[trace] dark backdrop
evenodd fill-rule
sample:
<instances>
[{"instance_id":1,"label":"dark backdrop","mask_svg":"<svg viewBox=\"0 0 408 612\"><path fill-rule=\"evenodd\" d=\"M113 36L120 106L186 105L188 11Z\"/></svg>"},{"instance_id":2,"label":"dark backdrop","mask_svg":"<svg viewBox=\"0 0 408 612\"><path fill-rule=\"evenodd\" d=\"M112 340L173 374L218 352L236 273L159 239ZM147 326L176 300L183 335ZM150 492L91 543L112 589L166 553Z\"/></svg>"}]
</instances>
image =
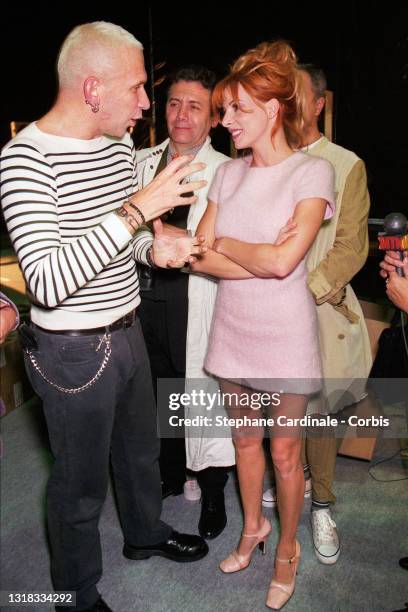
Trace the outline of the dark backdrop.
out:
<instances>
[{"instance_id":1,"label":"dark backdrop","mask_svg":"<svg viewBox=\"0 0 408 612\"><path fill-rule=\"evenodd\" d=\"M344 0L335 6L326 2L287 3L285 8L277 8L277 3L246 3L247 11L238 3L217 3L207 2L173 3L162 8L157 4L152 5L154 62L166 62L156 76L164 76L180 64L188 62L204 63L222 77L229 64L242 52L261 41L284 37L293 44L301 61L319 63L327 73L329 87L335 94L334 138L337 143L353 150L366 162L372 203L371 217L381 217L393 210L408 212L406 180L408 173L407 137L408 81L408 11L398 3L388 2L375 9L371 3ZM148 3L133 3L133 9L124 10L124 2L108 10L94 8L89 2L82 8L55 3L47 7L44 3L23 7L19 4L2 11L2 30L1 34L3 91L0 119L0 141L3 145L9 138L9 120L30 121L42 115L52 103L56 91L54 65L58 49L65 35L78 23L100 19L120 24L138 37L145 47L147 61L149 57ZM162 112L166 86L165 82L156 89L158 117L158 141L164 134ZM218 128L214 136L217 145L228 153L228 143L224 131Z\"/></svg>"}]
</instances>

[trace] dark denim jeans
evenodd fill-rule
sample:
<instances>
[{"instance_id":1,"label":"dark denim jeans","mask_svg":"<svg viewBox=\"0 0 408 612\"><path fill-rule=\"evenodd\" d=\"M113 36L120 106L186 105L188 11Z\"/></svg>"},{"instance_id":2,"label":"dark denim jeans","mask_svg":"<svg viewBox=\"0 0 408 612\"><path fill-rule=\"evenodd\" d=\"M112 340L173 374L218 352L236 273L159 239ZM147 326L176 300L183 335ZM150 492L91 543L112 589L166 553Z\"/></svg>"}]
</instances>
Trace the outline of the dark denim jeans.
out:
<instances>
[{"instance_id":1,"label":"dark denim jeans","mask_svg":"<svg viewBox=\"0 0 408 612\"><path fill-rule=\"evenodd\" d=\"M132 327L111 332L112 353L108 364L101 377L89 388L79 394L65 394L51 387L36 371L26 355L26 367L34 389L41 398L47 423L52 452L55 459L47 490L48 527L51 549L51 571L55 590L77 591L77 604L74 610L83 610L93 605L99 596L96 585L102 574L102 558L98 524L108 485L109 463L111 459L121 522L125 540L129 545L148 545L166 540L172 529L160 520L162 506L160 477L158 464L159 446L156 424L156 412L148 358L139 322L138 318ZM33 326L38 345L34 353L42 370L50 380L63 387L78 387L89 381L98 370L103 359L105 345L95 352L103 335L72 337L44 332Z\"/></svg>"}]
</instances>

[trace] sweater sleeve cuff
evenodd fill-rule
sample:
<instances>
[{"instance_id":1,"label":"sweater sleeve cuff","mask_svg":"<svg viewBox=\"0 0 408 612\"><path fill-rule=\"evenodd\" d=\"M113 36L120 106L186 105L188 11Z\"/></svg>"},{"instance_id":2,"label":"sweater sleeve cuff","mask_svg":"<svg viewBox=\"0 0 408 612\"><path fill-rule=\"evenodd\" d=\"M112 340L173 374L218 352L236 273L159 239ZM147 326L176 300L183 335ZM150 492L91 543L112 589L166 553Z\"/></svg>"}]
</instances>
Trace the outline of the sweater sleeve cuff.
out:
<instances>
[{"instance_id":1,"label":"sweater sleeve cuff","mask_svg":"<svg viewBox=\"0 0 408 612\"><path fill-rule=\"evenodd\" d=\"M136 235L133 241L133 253L134 259L138 262L151 267L151 264L147 256L147 252L153 243L153 236L150 230L139 230Z\"/></svg>"},{"instance_id":2,"label":"sweater sleeve cuff","mask_svg":"<svg viewBox=\"0 0 408 612\"><path fill-rule=\"evenodd\" d=\"M131 233L118 217L115 213L111 213L103 220L102 224L101 224L108 234L111 237L118 249L118 253L125 246L129 243L132 237Z\"/></svg>"}]
</instances>

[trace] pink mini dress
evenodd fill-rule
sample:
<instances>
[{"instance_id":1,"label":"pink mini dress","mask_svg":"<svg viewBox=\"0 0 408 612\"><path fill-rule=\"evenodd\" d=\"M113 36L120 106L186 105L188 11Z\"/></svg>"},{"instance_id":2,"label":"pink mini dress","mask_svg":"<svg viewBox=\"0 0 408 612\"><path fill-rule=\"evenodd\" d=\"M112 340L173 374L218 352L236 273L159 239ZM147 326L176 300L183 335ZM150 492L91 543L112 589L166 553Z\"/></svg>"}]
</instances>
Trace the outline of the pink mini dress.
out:
<instances>
[{"instance_id":1,"label":"pink mini dress","mask_svg":"<svg viewBox=\"0 0 408 612\"><path fill-rule=\"evenodd\" d=\"M254 389L307 394L320 389L322 376L315 303L307 285L306 256L286 278L253 278L242 280L220 280L217 295L205 364L205 369L214 376L239 382ZM334 210L334 175L332 165L325 160L296 151L283 161L271 167L251 167L251 156L234 160L219 166L208 197L218 208L215 226L215 238L228 237L250 243L274 243L280 230L292 215L298 202L307 198L321 198L327 201L325 219L330 219Z\"/></svg>"}]
</instances>

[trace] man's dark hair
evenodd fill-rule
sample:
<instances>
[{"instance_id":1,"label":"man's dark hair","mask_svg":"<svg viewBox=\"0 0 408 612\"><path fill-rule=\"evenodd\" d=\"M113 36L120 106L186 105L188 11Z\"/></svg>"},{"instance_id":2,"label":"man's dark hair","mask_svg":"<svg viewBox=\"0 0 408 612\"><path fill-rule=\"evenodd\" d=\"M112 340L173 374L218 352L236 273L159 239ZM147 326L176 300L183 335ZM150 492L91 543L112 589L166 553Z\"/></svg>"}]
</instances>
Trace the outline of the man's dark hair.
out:
<instances>
[{"instance_id":1,"label":"man's dark hair","mask_svg":"<svg viewBox=\"0 0 408 612\"><path fill-rule=\"evenodd\" d=\"M315 65L310 63L300 64L299 63L298 68L308 73L311 79L312 83L312 87L315 94L316 98L325 97L325 92L327 88L327 80L325 74L322 69Z\"/></svg>"},{"instance_id":2,"label":"man's dark hair","mask_svg":"<svg viewBox=\"0 0 408 612\"><path fill-rule=\"evenodd\" d=\"M181 67L169 77L169 89L174 84L180 81L192 81L201 83L202 86L212 92L217 80L215 73L203 66L192 64Z\"/></svg>"}]
</instances>

